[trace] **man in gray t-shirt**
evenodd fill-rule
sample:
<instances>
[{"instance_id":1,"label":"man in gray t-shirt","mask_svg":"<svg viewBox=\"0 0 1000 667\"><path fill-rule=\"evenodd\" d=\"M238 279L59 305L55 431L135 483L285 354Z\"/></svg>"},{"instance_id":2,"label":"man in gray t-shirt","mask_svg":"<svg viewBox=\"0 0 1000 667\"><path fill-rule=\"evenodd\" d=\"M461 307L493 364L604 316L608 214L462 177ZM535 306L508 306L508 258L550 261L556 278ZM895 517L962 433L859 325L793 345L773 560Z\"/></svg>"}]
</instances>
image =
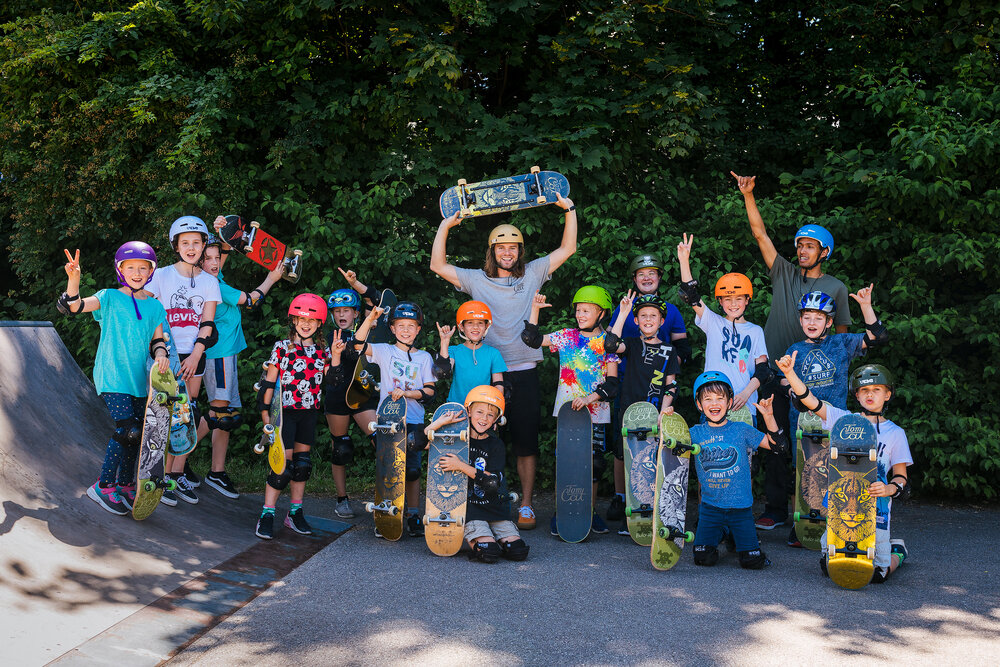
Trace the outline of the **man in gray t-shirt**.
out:
<instances>
[{"instance_id":1,"label":"man in gray t-shirt","mask_svg":"<svg viewBox=\"0 0 1000 667\"><path fill-rule=\"evenodd\" d=\"M537 465L541 400L537 364L542 358L541 350L533 349L524 344L520 337L524 321L528 319L533 297L554 271L576 252L577 220L573 201L558 196L556 205L565 211L564 230L560 246L549 255L524 263L524 238L517 228L508 224L498 225L490 234L487 258L483 269L469 269L456 267L447 262L446 244L449 230L461 223L457 213L441 222L432 248L430 268L460 291L489 306L493 316L487 342L501 352L508 371L504 373L504 380L510 392L505 412L522 493L517 523L520 529L533 529L537 523L531 504Z\"/></svg>"}]
</instances>

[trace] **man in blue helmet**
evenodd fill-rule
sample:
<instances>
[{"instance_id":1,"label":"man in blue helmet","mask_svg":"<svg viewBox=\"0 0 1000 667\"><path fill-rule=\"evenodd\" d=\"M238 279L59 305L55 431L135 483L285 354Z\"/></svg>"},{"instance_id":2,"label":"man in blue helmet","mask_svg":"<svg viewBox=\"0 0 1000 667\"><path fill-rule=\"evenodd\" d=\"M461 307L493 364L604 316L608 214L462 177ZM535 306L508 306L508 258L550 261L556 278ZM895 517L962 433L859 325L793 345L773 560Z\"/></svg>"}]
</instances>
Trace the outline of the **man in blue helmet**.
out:
<instances>
[{"instance_id":1,"label":"man in blue helmet","mask_svg":"<svg viewBox=\"0 0 1000 667\"><path fill-rule=\"evenodd\" d=\"M808 224L797 230L794 241L797 258L797 266L780 256L766 229L754 197L755 176L740 176L731 171L743 196L752 233L757 242L772 279L772 304L764 329L768 357L773 369L775 360L780 359L791 345L807 338L799 321L798 307L803 295L817 290L831 296L837 304L849 304L848 288L838 279L823 272L823 263L833 257L834 239L828 230L818 224ZM760 459L765 471L765 511L756 521L757 528L769 530L785 524L788 518L789 498L793 488L793 478L788 464L792 451L781 457L770 452ZM759 389L759 399L774 395L774 413L780 427L791 433L788 420L790 406L787 394L779 389L777 377ZM841 307L834 316L835 333L846 333L851 322L849 307Z\"/></svg>"}]
</instances>

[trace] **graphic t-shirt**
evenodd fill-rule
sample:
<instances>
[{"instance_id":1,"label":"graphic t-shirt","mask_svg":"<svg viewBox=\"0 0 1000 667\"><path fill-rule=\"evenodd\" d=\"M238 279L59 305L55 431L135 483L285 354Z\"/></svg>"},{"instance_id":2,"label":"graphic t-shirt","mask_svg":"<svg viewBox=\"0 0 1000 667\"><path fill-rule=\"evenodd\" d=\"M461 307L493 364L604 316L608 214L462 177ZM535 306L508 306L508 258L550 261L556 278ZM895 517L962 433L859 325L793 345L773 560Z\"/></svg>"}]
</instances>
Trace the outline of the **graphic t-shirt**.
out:
<instances>
[{"instance_id":1,"label":"graphic t-shirt","mask_svg":"<svg viewBox=\"0 0 1000 667\"><path fill-rule=\"evenodd\" d=\"M714 427L708 424L698 424L690 428L692 443L700 445L701 451L694 459L701 488L702 502L711 506L723 509L739 509L751 507L753 502L751 486L750 458L763 439L761 432L742 422L727 421L723 426Z\"/></svg>"},{"instance_id":2,"label":"graphic t-shirt","mask_svg":"<svg viewBox=\"0 0 1000 667\"><path fill-rule=\"evenodd\" d=\"M617 355L606 353L604 347L606 333L591 337L584 336L579 329L564 329L548 334L551 351L559 353L560 370L553 416L557 415L562 404L579 397L585 397L607 378L607 364L619 362ZM610 404L602 399L587 406L590 411L593 423L610 423Z\"/></svg>"},{"instance_id":3,"label":"graphic t-shirt","mask_svg":"<svg viewBox=\"0 0 1000 667\"><path fill-rule=\"evenodd\" d=\"M166 314L161 304L153 298L136 299L142 319L137 318L132 297L114 289L103 289L94 294L102 308L92 312L93 319L101 325L101 333L94 365L94 382L98 393L121 393L137 397L147 397L149 376L146 365L150 352L150 344L157 327L163 324L165 329Z\"/></svg>"},{"instance_id":4,"label":"graphic t-shirt","mask_svg":"<svg viewBox=\"0 0 1000 667\"><path fill-rule=\"evenodd\" d=\"M467 520L501 521L509 518L509 501L507 497L506 484L503 474L505 463L505 443L491 430L485 439L469 438L469 464L478 470L497 475L499 479L499 486L496 491L488 492L477 484L473 478L469 479L468 495Z\"/></svg>"},{"instance_id":5,"label":"graphic t-shirt","mask_svg":"<svg viewBox=\"0 0 1000 667\"><path fill-rule=\"evenodd\" d=\"M286 339L275 343L268 361L268 365L279 365L279 377L282 387L282 409L317 409L321 406L322 385L328 359L327 349L314 345L304 346Z\"/></svg>"},{"instance_id":6,"label":"graphic t-shirt","mask_svg":"<svg viewBox=\"0 0 1000 667\"><path fill-rule=\"evenodd\" d=\"M830 334L818 344L812 343L807 340L792 344L786 354L797 352L795 372L817 398L839 408L846 408L849 378L848 373L851 360L866 354L862 345L865 334ZM799 412L792 403L790 410L790 424L797 424Z\"/></svg>"},{"instance_id":7,"label":"graphic t-shirt","mask_svg":"<svg viewBox=\"0 0 1000 667\"><path fill-rule=\"evenodd\" d=\"M155 270L151 282L144 288L154 295L166 310L170 333L180 354L191 354L197 338L204 306L209 302L222 302L218 279L204 271L199 271L192 284L192 279L180 275L175 267L172 265Z\"/></svg>"},{"instance_id":8,"label":"graphic t-shirt","mask_svg":"<svg viewBox=\"0 0 1000 667\"><path fill-rule=\"evenodd\" d=\"M756 359L767 354L763 328L747 321L735 324L706 307L703 311L701 317L696 316L695 323L707 335L704 371L718 371L726 374L733 385L735 393L743 392L754 374ZM746 404L752 414L757 414L753 404L757 400L757 391L750 396Z\"/></svg>"},{"instance_id":9,"label":"graphic t-shirt","mask_svg":"<svg viewBox=\"0 0 1000 667\"><path fill-rule=\"evenodd\" d=\"M205 352L205 358L210 359L222 358L236 355L247 347L242 327L242 316L239 306L239 302L243 292L226 284L220 275L218 279L221 298L221 302L217 306L214 318L218 333L219 340L214 346Z\"/></svg>"},{"instance_id":10,"label":"graphic t-shirt","mask_svg":"<svg viewBox=\"0 0 1000 667\"><path fill-rule=\"evenodd\" d=\"M381 375L380 388L380 403L397 388L407 391L422 390L425 385L435 381L432 370L433 360L430 354L423 350L413 349L408 353L393 344L383 343L373 343L368 346L368 358L379 366ZM425 411L423 404L411 398L405 398L407 409L406 424L423 424Z\"/></svg>"},{"instance_id":11,"label":"graphic t-shirt","mask_svg":"<svg viewBox=\"0 0 1000 667\"><path fill-rule=\"evenodd\" d=\"M449 357L454 360L453 380L450 389L447 400L462 403L469 392L476 386L492 384L492 374L506 372L507 367L499 350L485 344L474 351L464 345L450 345L448 349Z\"/></svg>"},{"instance_id":12,"label":"graphic t-shirt","mask_svg":"<svg viewBox=\"0 0 1000 667\"><path fill-rule=\"evenodd\" d=\"M621 388L619 404L622 411L635 402L648 402L659 408L662 404L665 388L665 378L670 375L676 376L680 371L679 359L675 347L669 343L646 344L641 338L629 337L622 340L625 350L618 355L624 360L619 369Z\"/></svg>"}]
</instances>

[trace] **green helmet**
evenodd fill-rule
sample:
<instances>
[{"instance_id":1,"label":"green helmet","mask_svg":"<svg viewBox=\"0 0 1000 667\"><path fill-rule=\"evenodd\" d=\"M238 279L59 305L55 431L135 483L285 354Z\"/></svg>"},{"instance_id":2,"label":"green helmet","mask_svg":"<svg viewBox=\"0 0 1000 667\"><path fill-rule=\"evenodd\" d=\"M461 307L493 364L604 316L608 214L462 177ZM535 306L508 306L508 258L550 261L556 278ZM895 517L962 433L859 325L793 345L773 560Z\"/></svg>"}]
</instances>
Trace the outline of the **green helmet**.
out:
<instances>
[{"instance_id":1,"label":"green helmet","mask_svg":"<svg viewBox=\"0 0 1000 667\"><path fill-rule=\"evenodd\" d=\"M602 287L594 285L587 285L579 289L573 298L572 303L574 305L578 303L592 303L597 305L604 310L611 311L613 306L611 297L607 290Z\"/></svg>"},{"instance_id":2,"label":"green helmet","mask_svg":"<svg viewBox=\"0 0 1000 667\"><path fill-rule=\"evenodd\" d=\"M893 389L893 378L889 371L883 366L879 364L865 364L854 371L851 376L849 386L851 392L854 393L863 386L876 385L885 385L891 392Z\"/></svg>"},{"instance_id":3,"label":"green helmet","mask_svg":"<svg viewBox=\"0 0 1000 667\"><path fill-rule=\"evenodd\" d=\"M642 294L635 298L632 307L632 312L634 316L638 315L640 309L644 307L653 307L657 308L662 316L666 318L667 310L665 300L654 294Z\"/></svg>"},{"instance_id":4,"label":"green helmet","mask_svg":"<svg viewBox=\"0 0 1000 667\"><path fill-rule=\"evenodd\" d=\"M664 271L662 263L657 255L650 253L644 253L634 258L630 265L629 273L634 276L637 271L644 268L655 268L662 274Z\"/></svg>"}]
</instances>

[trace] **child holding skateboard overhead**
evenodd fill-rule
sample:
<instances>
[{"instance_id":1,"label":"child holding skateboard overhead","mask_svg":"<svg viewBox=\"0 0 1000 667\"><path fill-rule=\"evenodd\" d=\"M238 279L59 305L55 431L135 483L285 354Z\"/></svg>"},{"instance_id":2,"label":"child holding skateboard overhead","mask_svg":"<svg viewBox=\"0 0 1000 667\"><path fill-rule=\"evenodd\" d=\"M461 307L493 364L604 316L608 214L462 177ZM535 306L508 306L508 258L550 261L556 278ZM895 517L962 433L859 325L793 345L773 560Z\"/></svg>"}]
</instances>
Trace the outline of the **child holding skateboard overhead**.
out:
<instances>
[{"instance_id":1,"label":"child holding skateboard overhead","mask_svg":"<svg viewBox=\"0 0 1000 667\"><path fill-rule=\"evenodd\" d=\"M775 422L770 398L760 401L756 407L765 424L766 434L761 438L761 432L746 423L728 420L727 416L732 406L734 395L732 383L723 372L707 371L699 375L694 384L696 407L704 416L706 422L690 427L691 443L700 447L700 452L693 456L701 490L698 524L694 540L694 561L695 565L714 566L719 560L718 545L727 534L734 540L740 566L745 569L763 569L770 564L757 539L752 511L753 500L751 487L750 458L760 447L780 454L788 447L787 435Z\"/></svg>"},{"instance_id":2,"label":"child holding skateboard overhead","mask_svg":"<svg viewBox=\"0 0 1000 667\"><path fill-rule=\"evenodd\" d=\"M471 429L469 441L469 461L463 461L452 452L440 458L439 465L446 472L460 472L469 477L468 500L464 537L472 550L468 558L486 563L495 563L501 556L512 561L524 561L530 549L521 537L515 524L509 520L509 502L504 474L505 462L505 445L493 429L494 425L503 418L505 400L501 390L491 384L472 387L463 402L469 416ZM461 415L448 412L430 424L425 431L437 429L443 425L461 421Z\"/></svg>"},{"instance_id":3,"label":"child holding skateboard overhead","mask_svg":"<svg viewBox=\"0 0 1000 667\"><path fill-rule=\"evenodd\" d=\"M604 469L608 426L611 420L610 402L618 393L617 367L619 358L606 349L606 333L601 324L602 320L613 309L610 294L602 287L588 284L577 291L572 301L578 328L564 329L542 336L537 326L540 310L550 306L543 295L535 294L529 319L525 323L522 338L526 345L533 348L544 346L559 354L560 372L553 416L557 416L562 403L571 401L574 410L589 409L593 428L594 493L596 497L597 480ZM609 532L607 526L595 511L592 518L591 532L601 534ZM555 515L550 522L550 534L557 535Z\"/></svg>"},{"instance_id":4,"label":"child holding skateboard overhead","mask_svg":"<svg viewBox=\"0 0 1000 667\"><path fill-rule=\"evenodd\" d=\"M865 364L851 373L850 390L860 405L862 414L875 425L877 436L877 481L869 486L869 495L876 497L876 540L875 571L871 583L883 583L905 560L907 552L903 539L890 539L890 516L893 499L905 500L910 491L906 468L913 463L905 430L884 417L885 410L894 393L894 385L890 372L879 364ZM846 409L825 405L797 375L796 350L777 361L778 368L784 373L793 394L804 408L812 411L822 419L822 427L828 430L844 415L851 414ZM822 556L820 566L826 575L826 556ZM826 546L826 532L820 540L824 550Z\"/></svg>"},{"instance_id":5,"label":"child holding skateboard overhead","mask_svg":"<svg viewBox=\"0 0 1000 667\"><path fill-rule=\"evenodd\" d=\"M441 341L440 350L434 361L435 373L439 379L445 379L455 373L447 398L448 402L462 402L472 388L482 385L494 385L503 390L503 374L508 369L498 349L485 344L484 339L492 322L492 313L485 303L472 300L461 305L456 314L457 331L464 340L462 345L448 345L456 328L436 323Z\"/></svg>"},{"instance_id":6,"label":"child holding skateboard overhead","mask_svg":"<svg viewBox=\"0 0 1000 667\"><path fill-rule=\"evenodd\" d=\"M694 236L684 234L682 242L678 244L677 251L681 280L679 294L681 299L695 310L695 323L707 336L704 371L716 370L723 373L731 380L735 393L732 409L737 410L746 405L753 416L758 389L767 382L771 374L763 331L761 327L746 320L745 313L753 296L753 286L748 277L739 273L727 273L716 282L714 293L723 315L718 314L706 306L699 295L698 282L693 279L690 267L690 257Z\"/></svg>"},{"instance_id":7,"label":"child holding skateboard overhead","mask_svg":"<svg viewBox=\"0 0 1000 667\"><path fill-rule=\"evenodd\" d=\"M275 343L268 360L265 380L260 383L256 403L265 424L270 422L268 408L280 374L282 410L281 439L285 446L286 466L280 475L269 469L264 494L264 504L256 528L256 535L263 539L272 539L276 502L281 492L290 484L291 504L283 525L300 534L308 535L313 533L302 510L305 485L312 473L311 447L315 444L315 431L321 405L324 375L331 364L338 364L344 345L336 331L329 349L322 345L322 326L327 316L327 303L317 295L305 292L292 299L288 312L290 324L288 337Z\"/></svg>"},{"instance_id":8,"label":"child holding skateboard overhead","mask_svg":"<svg viewBox=\"0 0 1000 667\"><path fill-rule=\"evenodd\" d=\"M407 529L411 537L423 536L424 530L418 505L423 451L429 444L423 429L424 403L434 397L433 359L430 354L414 347L414 342L422 327L423 315L419 305L410 301L401 301L393 307L389 319L391 331L397 340L394 344L364 342L375 321L384 311L377 306L369 312L356 335L355 347L379 367L381 375L379 402L391 396L394 401L405 397L407 433L406 456L406 485Z\"/></svg>"},{"instance_id":9,"label":"child holding skateboard overhead","mask_svg":"<svg viewBox=\"0 0 1000 667\"><path fill-rule=\"evenodd\" d=\"M159 372L164 373L170 368L163 336L166 314L160 303L148 297L143 289L156 270L156 255L152 248L143 242L134 241L123 244L115 253L114 262L119 289L102 289L90 297L81 299L79 290L81 274L79 249L74 256L64 249L67 260L64 268L68 277L66 290L57 301L58 311L70 317L91 311L101 330L94 366L94 384L115 423L115 429L108 443L98 481L86 491L88 496L112 514L123 515L130 512L135 495L136 457L141 438L149 385L149 375L146 371L146 361L150 354L155 358Z\"/></svg>"},{"instance_id":10,"label":"child holding skateboard overhead","mask_svg":"<svg viewBox=\"0 0 1000 667\"><path fill-rule=\"evenodd\" d=\"M214 321L216 308L222 299L217 278L200 269L209 232L204 222L198 216L181 216L172 223L169 233L169 240L178 257L178 261L155 272L152 279L146 288L165 308L170 331L181 361L180 379L185 382L195 424L199 424L201 416L197 401L206 367L205 351L218 342L218 332ZM177 484L176 490L165 489L160 501L167 505L176 506L178 497L193 505L199 501L193 489L201 483L187 464L188 455L174 457L167 453L165 460L165 471Z\"/></svg>"}]
</instances>

